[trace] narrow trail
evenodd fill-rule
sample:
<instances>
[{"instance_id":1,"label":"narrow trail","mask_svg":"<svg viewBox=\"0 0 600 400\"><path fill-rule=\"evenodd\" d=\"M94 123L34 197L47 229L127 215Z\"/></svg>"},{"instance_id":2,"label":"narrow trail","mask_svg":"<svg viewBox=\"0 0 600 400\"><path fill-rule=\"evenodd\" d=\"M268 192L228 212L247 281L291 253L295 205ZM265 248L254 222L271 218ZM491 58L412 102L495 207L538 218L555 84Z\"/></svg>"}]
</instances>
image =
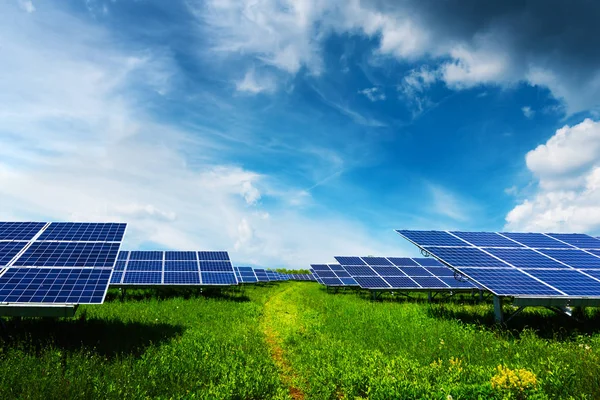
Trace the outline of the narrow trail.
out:
<instances>
[{"instance_id":1,"label":"narrow trail","mask_svg":"<svg viewBox=\"0 0 600 400\"><path fill-rule=\"evenodd\" d=\"M264 305L264 311L261 323L261 328L266 337L266 341L273 359L280 371L280 375L284 384L288 386L290 395L293 399L298 400L305 398L305 394L296 384L298 377L287 360L282 345L286 332L297 328L296 323L298 315L298 310L294 302L288 301L289 296L297 289L297 285L287 285L284 289L273 294Z\"/></svg>"}]
</instances>

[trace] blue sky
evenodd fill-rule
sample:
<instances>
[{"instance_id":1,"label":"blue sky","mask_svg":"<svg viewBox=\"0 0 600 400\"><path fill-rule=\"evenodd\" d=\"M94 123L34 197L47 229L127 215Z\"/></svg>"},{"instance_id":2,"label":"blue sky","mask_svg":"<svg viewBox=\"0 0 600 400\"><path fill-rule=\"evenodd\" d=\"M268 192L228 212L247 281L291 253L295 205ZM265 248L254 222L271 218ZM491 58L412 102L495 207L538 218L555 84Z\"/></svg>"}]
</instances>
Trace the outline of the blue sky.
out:
<instances>
[{"instance_id":1,"label":"blue sky","mask_svg":"<svg viewBox=\"0 0 600 400\"><path fill-rule=\"evenodd\" d=\"M236 262L275 267L306 267L308 263L333 261L332 255L418 255L392 229L424 229L572 231L600 234L600 63L597 21L599 7L589 2L573 2L566 11L560 1L551 7L545 2L492 1L452 0L434 8L429 1L208 1L98 0L54 2L20 0L1 3L0 40L0 215L3 219L50 220L116 220L128 222L127 248L227 249Z\"/></svg>"}]
</instances>

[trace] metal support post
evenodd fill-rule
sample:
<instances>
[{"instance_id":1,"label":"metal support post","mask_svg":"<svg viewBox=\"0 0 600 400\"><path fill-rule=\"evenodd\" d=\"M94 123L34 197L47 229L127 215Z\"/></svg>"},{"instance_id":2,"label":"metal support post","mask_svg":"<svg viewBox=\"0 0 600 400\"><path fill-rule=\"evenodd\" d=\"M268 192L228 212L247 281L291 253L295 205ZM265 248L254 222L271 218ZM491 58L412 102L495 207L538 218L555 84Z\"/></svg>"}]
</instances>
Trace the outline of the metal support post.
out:
<instances>
[{"instance_id":1,"label":"metal support post","mask_svg":"<svg viewBox=\"0 0 600 400\"><path fill-rule=\"evenodd\" d=\"M432 300L432 294L431 290L429 291L428 292L428 302L431 302Z\"/></svg>"},{"instance_id":2,"label":"metal support post","mask_svg":"<svg viewBox=\"0 0 600 400\"><path fill-rule=\"evenodd\" d=\"M495 321L500 324L504 322L504 318L502 306L502 298L498 296L493 296L493 300L495 317Z\"/></svg>"}]
</instances>

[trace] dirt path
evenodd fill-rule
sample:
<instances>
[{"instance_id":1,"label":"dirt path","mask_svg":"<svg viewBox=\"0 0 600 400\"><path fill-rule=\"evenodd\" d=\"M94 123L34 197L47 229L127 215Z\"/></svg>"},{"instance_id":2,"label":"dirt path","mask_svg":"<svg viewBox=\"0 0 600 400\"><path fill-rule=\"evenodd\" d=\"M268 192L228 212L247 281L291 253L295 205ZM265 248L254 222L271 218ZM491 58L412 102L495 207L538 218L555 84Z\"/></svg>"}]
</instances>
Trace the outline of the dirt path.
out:
<instances>
[{"instance_id":1,"label":"dirt path","mask_svg":"<svg viewBox=\"0 0 600 400\"><path fill-rule=\"evenodd\" d=\"M280 375L283 382L288 386L291 397L296 400L305 398L305 394L296 384L298 377L287 360L282 345L284 336L286 332L296 328L297 313L298 311L294 303L287 300L289 296L294 290L296 285L292 284L288 284L282 291L275 292L264 305L264 313L261 322L261 327L266 337L266 341L268 345L272 357L280 371Z\"/></svg>"}]
</instances>

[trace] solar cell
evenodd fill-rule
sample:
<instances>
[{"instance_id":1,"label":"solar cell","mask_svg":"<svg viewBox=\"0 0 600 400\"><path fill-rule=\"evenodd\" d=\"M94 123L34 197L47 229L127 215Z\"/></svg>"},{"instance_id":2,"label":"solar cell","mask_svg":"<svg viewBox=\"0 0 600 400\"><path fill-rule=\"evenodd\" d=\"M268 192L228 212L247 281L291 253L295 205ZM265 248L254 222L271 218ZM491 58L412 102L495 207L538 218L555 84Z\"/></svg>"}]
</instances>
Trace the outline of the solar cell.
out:
<instances>
[{"instance_id":1,"label":"solar cell","mask_svg":"<svg viewBox=\"0 0 600 400\"><path fill-rule=\"evenodd\" d=\"M0 222L0 240L25 241L29 241L47 224L42 222Z\"/></svg>"},{"instance_id":2,"label":"solar cell","mask_svg":"<svg viewBox=\"0 0 600 400\"><path fill-rule=\"evenodd\" d=\"M528 273L553 287L570 296L584 296L588 297L600 296L600 282L583 274L578 271L570 269L562 270L548 270L532 269L526 271Z\"/></svg>"},{"instance_id":3,"label":"solar cell","mask_svg":"<svg viewBox=\"0 0 600 400\"><path fill-rule=\"evenodd\" d=\"M392 266L394 267L380 266L373 266L372 268L375 272L381 276L407 276L398 267Z\"/></svg>"},{"instance_id":4,"label":"solar cell","mask_svg":"<svg viewBox=\"0 0 600 400\"><path fill-rule=\"evenodd\" d=\"M110 281L111 284L117 284L121 283L123 272L117 271L113 271Z\"/></svg>"},{"instance_id":5,"label":"solar cell","mask_svg":"<svg viewBox=\"0 0 600 400\"><path fill-rule=\"evenodd\" d=\"M377 276L377 273L370 268L366 266L350 266L342 265L346 271L347 272L353 277L362 276Z\"/></svg>"},{"instance_id":6,"label":"solar cell","mask_svg":"<svg viewBox=\"0 0 600 400\"><path fill-rule=\"evenodd\" d=\"M165 261L164 268L165 272L172 272L176 271L185 272L183 271L192 272L199 272L198 266L198 262L194 261Z\"/></svg>"},{"instance_id":7,"label":"solar cell","mask_svg":"<svg viewBox=\"0 0 600 400\"><path fill-rule=\"evenodd\" d=\"M442 288L447 289L449 285L447 285L436 277L432 276L430 277L412 277L412 279L418 283L421 287L428 288Z\"/></svg>"},{"instance_id":8,"label":"solar cell","mask_svg":"<svg viewBox=\"0 0 600 400\"><path fill-rule=\"evenodd\" d=\"M115 264L114 270L118 271L122 271L125 269L127 261L121 261L117 260Z\"/></svg>"},{"instance_id":9,"label":"solar cell","mask_svg":"<svg viewBox=\"0 0 600 400\"><path fill-rule=\"evenodd\" d=\"M225 251L200 251L199 250L198 255L199 260L204 261L229 261L229 257L227 252Z\"/></svg>"},{"instance_id":10,"label":"solar cell","mask_svg":"<svg viewBox=\"0 0 600 400\"><path fill-rule=\"evenodd\" d=\"M362 257L363 261L367 263L367 264L371 266L380 265L390 265L388 266L394 265L384 257Z\"/></svg>"},{"instance_id":11,"label":"solar cell","mask_svg":"<svg viewBox=\"0 0 600 400\"><path fill-rule=\"evenodd\" d=\"M335 277L321 277L321 279L324 285L329 286L342 286L343 284L341 280L339 278Z\"/></svg>"},{"instance_id":12,"label":"solar cell","mask_svg":"<svg viewBox=\"0 0 600 400\"><path fill-rule=\"evenodd\" d=\"M201 272L232 272L232 264L228 261L200 261L200 268Z\"/></svg>"},{"instance_id":13,"label":"solar cell","mask_svg":"<svg viewBox=\"0 0 600 400\"><path fill-rule=\"evenodd\" d=\"M508 267L508 265L476 248L456 248L434 247L428 247L427 251L446 262L453 267Z\"/></svg>"},{"instance_id":14,"label":"solar cell","mask_svg":"<svg viewBox=\"0 0 600 400\"><path fill-rule=\"evenodd\" d=\"M61 222L53 222L43 231L38 240L43 241L85 241L108 242L119 242L121 241L125 231L126 224L122 223L83 223Z\"/></svg>"},{"instance_id":15,"label":"solar cell","mask_svg":"<svg viewBox=\"0 0 600 400\"><path fill-rule=\"evenodd\" d=\"M136 285L145 284L161 284L162 276L162 272L140 271L132 271L126 270L122 283L127 284L138 284Z\"/></svg>"},{"instance_id":16,"label":"solar cell","mask_svg":"<svg viewBox=\"0 0 600 400\"><path fill-rule=\"evenodd\" d=\"M431 276L432 274L422 267L399 267L400 270L407 275L412 277L413 276Z\"/></svg>"},{"instance_id":17,"label":"solar cell","mask_svg":"<svg viewBox=\"0 0 600 400\"><path fill-rule=\"evenodd\" d=\"M421 258L414 258L414 260L418 265L423 266L444 266L443 264L436 259L432 257L423 257Z\"/></svg>"},{"instance_id":18,"label":"solar cell","mask_svg":"<svg viewBox=\"0 0 600 400\"><path fill-rule=\"evenodd\" d=\"M541 254L529 249L510 249L488 248L487 251L515 267L523 269L534 268L569 268L569 267L555 261Z\"/></svg>"},{"instance_id":19,"label":"solar cell","mask_svg":"<svg viewBox=\"0 0 600 400\"><path fill-rule=\"evenodd\" d=\"M590 269L600 268L600 258L580 250L544 249L540 249L539 251L552 258L575 268L592 268Z\"/></svg>"},{"instance_id":20,"label":"solar cell","mask_svg":"<svg viewBox=\"0 0 600 400\"><path fill-rule=\"evenodd\" d=\"M126 261L128 259L129 255L129 251L119 251L117 259L118 260Z\"/></svg>"},{"instance_id":21,"label":"solar cell","mask_svg":"<svg viewBox=\"0 0 600 400\"><path fill-rule=\"evenodd\" d=\"M374 289L390 289L391 287L387 282L383 280L383 278L376 276L354 276L354 280L363 288Z\"/></svg>"},{"instance_id":22,"label":"solar cell","mask_svg":"<svg viewBox=\"0 0 600 400\"><path fill-rule=\"evenodd\" d=\"M495 232L467 232L453 231L451 233L468 242L476 246L483 247L522 247L524 246L504 237Z\"/></svg>"},{"instance_id":23,"label":"solar cell","mask_svg":"<svg viewBox=\"0 0 600 400\"><path fill-rule=\"evenodd\" d=\"M416 266L418 265L414 260L410 258L400 257L388 257L388 260L392 262L394 265L399 266Z\"/></svg>"},{"instance_id":24,"label":"solar cell","mask_svg":"<svg viewBox=\"0 0 600 400\"><path fill-rule=\"evenodd\" d=\"M163 251L130 251L129 261L130 260L146 261L144 260L152 261L150 260L157 261L162 261L163 259Z\"/></svg>"},{"instance_id":25,"label":"solar cell","mask_svg":"<svg viewBox=\"0 0 600 400\"><path fill-rule=\"evenodd\" d=\"M334 258L337 260L340 265L366 265L366 263L359 257L336 256L335 256Z\"/></svg>"},{"instance_id":26,"label":"solar cell","mask_svg":"<svg viewBox=\"0 0 600 400\"><path fill-rule=\"evenodd\" d=\"M561 241L579 248L586 249L600 249L600 240L591 236L583 234L568 234L552 233L547 234L552 237Z\"/></svg>"},{"instance_id":27,"label":"solar cell","mask_svg":"<svg viewBox=\"0 0 600 400\"><path fill-rule=\"evenodd\" d=\"M561 242L551 237L545 235L541 233L527 233L505 232L501 232L500 234L532 248L572 248L572 246Z\"/></svg>"},{"instance_id":28,"label":"solar cell","mask_svg":"<svg viewBox=\"0 0 600 400\"><path fill-rule=\"evenodd\" d=\"M8 264L27 244L29 242L18 242L0 242L0 268Z\"/></svg>"},{"instance_id":29,"label":"solar cell","mask_svg":"<svg viewBox=\"0 0 600 400\"><path fill-rule=\"evenodd\" d=\"M358 286L358 284L353 278L349 277L339 277L340 281L346 286Z\"/></svg>"},{"instance_id":30,"label":"solar cell","mask_svg":"<svg viewBox=\"0 0 600 400\"><path fill-rule=\"evenodd\" d=\"M170 261L196 261L197 259L197 253L194 251L166 251L165 254L165 260Z\"/></svg>"},{"instance_id":31,"label":"solar cell","mask_svg":"<svg viewBox=\"0 0 600 400\"><path fill-rule=\"evenodd\" d=\"M127 271L156 271L161 272L163 268L163 264L162 261L146 261L130 260L127 265L126 268Z\"/></svg>"},{"instance_id":32,"label":"solar cell","mask_svg":"<svg viewBox=\"0 0 600 400\"><path fill-rule=\"evenodd\" d=\"M200 283L200 278L198 272L173 272L165 271L164 276L164 283L169 284L196 285Z\"/></svg>"},{"instance_id":33,"label":"solar cell","mask_svg":"<svg viewBox=\"0 0 600 400\"><path fill-rule=\"evenodd\" d=\"M112 268L115 262L119 249L120 243L95 243L61 242L36 242L32 243L14 263L13 266L50 267L78 267L101 268Z\"/></svg>"},{"instance_id":34,"label":"solar cell","mask_svg":"<svg viewBox=\"0 0 600 400\"><path fill-rule=\"evenodd\" d=\"M382 276L383 279L393 288L413 288L418 287L418 286L415 281L414 281L410 278L406 276Z\"/></svg>"},{"instance_id":35,"label":"solar cell","mask_svg":"<svg viewBox=\"0 0 600 400\"><path fill-rule=\"evenodd\" d=\"M460 269L464 274L483 285L483 286L500 296L528 295L529 296L559 296L563 294L538 281L528 276L516 268L471 268L467 267Z\"/></svg>"},{"instance_id":36,"label":"solar cell","mask_svg":"<svg viewBox=\"0 0 600 400\"><path fill-rule=\"evenodd\" d=\"M205 284L228 285L235 285L237 282L233 272L229 273L223 272L201 272L202 279L202 283Z\"/></svg>"},{"instance_id":37,"label":"solar cell","mask_svg":"<svg viewBox=\"0 0 600 400\"><path fill-rule=\"evenodd\" d=\"M453 236L446 232L440 231L418 231L398 230L396 231L411 241L425 247L430 246L451 246L460 247L469 246L469 244L462 240Z\"/></svg>"}]
</instances>

